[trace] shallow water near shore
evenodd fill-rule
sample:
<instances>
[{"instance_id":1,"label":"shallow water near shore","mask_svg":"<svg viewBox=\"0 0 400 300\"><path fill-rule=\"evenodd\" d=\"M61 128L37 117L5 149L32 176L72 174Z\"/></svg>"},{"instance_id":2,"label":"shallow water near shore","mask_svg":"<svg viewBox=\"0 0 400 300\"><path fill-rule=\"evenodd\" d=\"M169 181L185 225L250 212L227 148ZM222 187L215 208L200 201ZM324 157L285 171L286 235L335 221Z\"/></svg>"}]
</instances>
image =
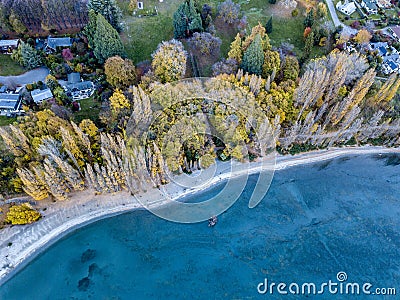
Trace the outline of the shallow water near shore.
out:
<instances>
[{"instance_id":1,"label":"shallow water near shore","mask_svg":"<svg viewBox=\"0 0 400 300\"><path fill-rule=\"evenodd\" d=\"M0 299L236 299L298 299L306 296L278 295L276 288L273 294L259 295L256 286L267 278L269 282L299 283L312 282L318 286L330 280L339 282L336 277L338 272L346 272L348 278L346 282L372 283L371 293L377 288L396 288L397 296L358 296L359 299L396 299L400 291L400 155L380 155L348 156L309 165L299 166L276 172L268 194L256 208L248 209L248 201L258 176L251 176L239 200L227 211L220 216L215 227L209 228L206 223L190 224L178 224L162 220L145 211L141 210L98 221L71 233L38 256L0 288ZM204 201L219 191L220 185L194 196L191 201ZM348 299L350 295L330 295L326 289L323 296L307 295L312 299Z\"/></svg>"}]
</instances>

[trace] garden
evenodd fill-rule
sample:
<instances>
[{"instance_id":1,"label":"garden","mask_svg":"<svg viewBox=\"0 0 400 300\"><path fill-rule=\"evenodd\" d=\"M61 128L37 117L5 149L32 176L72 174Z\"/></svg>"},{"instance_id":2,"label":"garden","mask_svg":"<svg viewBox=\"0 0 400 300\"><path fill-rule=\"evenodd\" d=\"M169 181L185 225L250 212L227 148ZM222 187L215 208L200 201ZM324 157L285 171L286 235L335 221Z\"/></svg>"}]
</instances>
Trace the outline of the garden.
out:
<instances>
[{"instance_id":1,"label":"garden","mask_svg":"<svg viewBox=\"0 0 400 300\"><path fill-rule=\"evenodd\" d=\"M157 0L143 0L143 10L157 8L158 15L140 18L132 15L129 10L129 0L119 0L118 3L123 12L124 31L122 34L122 39L129 58L133 60L135 64L147 60L151 60L151 55L155 50L160 42L172 39L174 35L173 20L173 15L183 1L181 0L164 0L162 3ZM247 18L247 31L260 22L264 26L271 16L273 17L273 31L269 34L272 46L280 46L282 42L292 44L294 47L293 51L300 55L304 46L303 29L303 22L306 11L305 4L299 3L297 7L297 14L292 16L293 7L285 7L279 1L275 4L271 4L264 0L252 0L235 2L241 4L241 13ZM222 1L213 0L207 1L201 0L198 5L201 7L205 4L211 5L212 11L212 17L216 31L214 35L221 39L220 54L221 57L226 57L229 50L230 45L238 31L236 27L219 21L216 17L218 4Z\"/></svg>"}]
</instances>

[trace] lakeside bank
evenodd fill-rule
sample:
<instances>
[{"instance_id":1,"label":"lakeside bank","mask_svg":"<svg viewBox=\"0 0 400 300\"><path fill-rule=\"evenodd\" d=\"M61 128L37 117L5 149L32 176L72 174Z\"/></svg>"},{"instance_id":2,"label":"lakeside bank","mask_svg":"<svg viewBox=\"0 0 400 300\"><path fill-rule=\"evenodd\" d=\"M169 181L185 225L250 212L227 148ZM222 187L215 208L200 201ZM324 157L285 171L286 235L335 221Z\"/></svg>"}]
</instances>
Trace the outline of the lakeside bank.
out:
<instances>
[{"instance_id":1,"label":"lakeside bank","mask_svg":"<svg viewBox=\"0 0 400 300\"><path fill-rule=\"evenodd\" d=\"M89 190L75 195L69 201L53 203L43 214L43 219L36 223L26 226L13 226L0 231L0 285L26 264L39 253L70 232L78 228L100 219L130 211L135 209L142 208L141 202L145 201L154 205L162 205L166 203L164 194L158 189L153 189L134 197L125 192L95 196ZM363 147L338 148L316 151L290 156L277 155L276 159L275 170L281 170L289 167L318 162L348 155L395 153L400 153L400 148L390 148L367 146ZM176 185L166 185L162 190L167 191L172 199L178 199L204 190L226 179L260 172L262 168L260 162L250 164L241 171L232 172L229 163L218 164L219 168L215 173L222 172L218 175L213 177L198 188L193 189L180 187ZM142 198L139 202L138 197ZM11 241L12 245L8 246Z\"/></svg>"}]
</instances>

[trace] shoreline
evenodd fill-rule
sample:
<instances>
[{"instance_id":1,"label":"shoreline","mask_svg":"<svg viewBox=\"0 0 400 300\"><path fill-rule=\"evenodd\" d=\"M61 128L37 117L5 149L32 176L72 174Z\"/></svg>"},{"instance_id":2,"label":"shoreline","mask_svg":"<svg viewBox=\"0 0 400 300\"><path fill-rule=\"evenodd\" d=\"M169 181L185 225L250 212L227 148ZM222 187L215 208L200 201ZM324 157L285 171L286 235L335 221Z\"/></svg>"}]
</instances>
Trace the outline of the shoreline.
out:
<instances>
[{"instance_id":1,"label":"shoreline","mask_svg":"<svg viewBox=\"0 0 400 300\"><path fill-rule=\"evenodd\" d=\"M106 194L95 196L89 190L75 195L69 200L51 205L46 211L42 212L43 218L38 222L28 225L10 227L0 230L0 287L31 261L50 246L70 233L82 227L102 219L144 208L138 198L146 199L148 205L161 206L167 204L165 193L173 200L192 195L206 190L228 179L246 175L256 174L264 170L260 161L248 164L244 169L231 172L229 163L217 163L215 167L221 169L220 174L212 177L209 181L196 188L185 188L176 184L168 184L162 187L162 191L156 188L150 189L146 192L132 196L127 192L119 192L115 194ZM294 155L275 155L275 171L283 170L289 167L305 165L328 160L343 156L400 153L400 148L388 148L380 146L364 146L358 147L334 148L307 152ZM13 242L11 246L7 246L9 242Z\"/></svg>"}]
</instances>

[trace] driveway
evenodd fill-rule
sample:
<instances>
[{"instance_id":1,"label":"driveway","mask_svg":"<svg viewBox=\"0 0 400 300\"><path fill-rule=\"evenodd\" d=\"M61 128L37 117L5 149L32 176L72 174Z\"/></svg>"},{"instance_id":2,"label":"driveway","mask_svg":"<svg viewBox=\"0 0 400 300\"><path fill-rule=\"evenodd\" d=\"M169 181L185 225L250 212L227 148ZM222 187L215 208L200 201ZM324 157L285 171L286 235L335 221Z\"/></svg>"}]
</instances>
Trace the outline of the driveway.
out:
<instances>
[{"instance_id":1,"label":"driveway","mask_svg":"<svg viewBox=\"0 0 400 300\"><path fill-rule=\"evenodd\" d=\"M49 73L49 69L45 67L41 67L27 72L17 76L0 76L0 83L6 84L11 81L18 85L24 85L35 82L42 81L44 82L46 77Z\"/></svg>"},{"instance_id":2,"label":"driveway","mask_svg":"<svg viewBox=\"0 0 400 300\"><path fill-rule=\"evenodd\" d=\"M358 33L357 32L357 30L350 27L342 23L339 19L337 15L335 6L334 5L332 0L326 0L327 5L335 27L341 26L343 29L343 31L342 32L349 35Z\"/></svg>"}]
</instances>

